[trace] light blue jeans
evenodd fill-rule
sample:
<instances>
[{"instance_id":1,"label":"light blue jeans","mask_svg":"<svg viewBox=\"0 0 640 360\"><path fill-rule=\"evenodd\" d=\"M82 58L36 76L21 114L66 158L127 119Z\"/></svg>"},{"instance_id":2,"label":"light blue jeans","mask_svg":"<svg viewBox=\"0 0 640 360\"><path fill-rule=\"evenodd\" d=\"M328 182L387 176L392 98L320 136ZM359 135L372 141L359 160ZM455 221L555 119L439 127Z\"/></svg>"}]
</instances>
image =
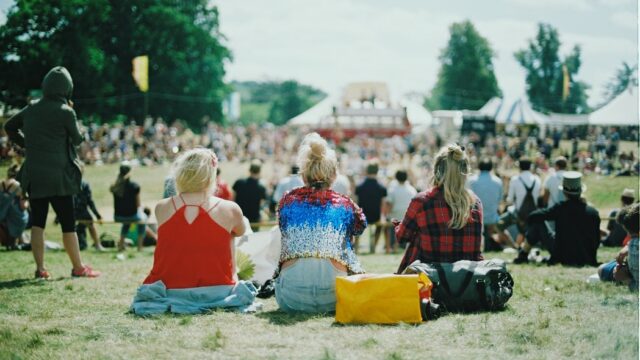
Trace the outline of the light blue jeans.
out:
<instances>
[{"instance_id":1,"label":"light blue jeans","mask_svg":"<svg viewBox=\"0 0 640 360\"><path fill-rule=\"evenodd\" d=\"M334 312L336 303L335 286L335 278L338 276L346 276L347 272L336 269L330 260L317 258L302 258L297 260L294 264L281 271L275 283L275 293L277 302L281 310L290 313L295 312L318 313Z\"/></svg>"}]
</instances>

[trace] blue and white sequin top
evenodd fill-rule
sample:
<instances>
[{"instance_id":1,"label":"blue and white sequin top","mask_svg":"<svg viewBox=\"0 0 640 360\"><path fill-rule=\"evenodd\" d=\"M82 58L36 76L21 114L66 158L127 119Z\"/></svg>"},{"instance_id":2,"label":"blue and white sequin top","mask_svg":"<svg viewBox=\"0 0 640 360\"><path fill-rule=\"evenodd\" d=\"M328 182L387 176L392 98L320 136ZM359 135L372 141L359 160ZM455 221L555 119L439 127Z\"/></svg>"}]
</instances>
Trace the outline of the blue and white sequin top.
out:
<instances>
[{"instance_id":1,"label":"blue and white sequin top","mask_svg":"<svg viewBox=\"0 0 640 360\"><path fill-rule=\"evenodd\" d=\"M281 244L280 265L287 260L310 257L332 259L346 266L350 273L364 273L351 244L352 237L362 234L367 225L366 219L361 209L348 197L328 189L316 189L309 187L301 187L292 190L283 196L279 205L279 225L282 236Z\"/></svg>"}]
</instances>

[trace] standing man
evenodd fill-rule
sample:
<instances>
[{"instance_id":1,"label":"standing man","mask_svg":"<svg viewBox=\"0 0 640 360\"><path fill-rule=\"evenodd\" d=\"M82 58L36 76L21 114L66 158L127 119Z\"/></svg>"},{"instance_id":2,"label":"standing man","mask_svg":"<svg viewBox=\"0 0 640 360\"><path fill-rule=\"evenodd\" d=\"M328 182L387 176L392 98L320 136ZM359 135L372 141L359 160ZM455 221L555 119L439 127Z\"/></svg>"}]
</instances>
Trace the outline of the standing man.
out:
<instances>
[{"instance_id":1,"label":"standing man","mask_svg":"<svg viewBox=\"0 0 640 360\"><path fill-rule=\"evenodd\" d=\"M499 206L503 196L503 184L501 179L491 173L493 165L491 159L487 158L482 158L478 165L480 171L479 174L474 175L469 178L468 183L469 188L480 198L483 207L484 241L484 251L493 251L502 250L503 246L513 246L509 238L503 235L494 236L498 231L497 225L499 220Z\"/></svg>"},{"instance_id":2,"label":"standing man","mask_svg":"<svg viewBox=\"0 0 640 360\"><path fill-rule=\"evenodd\" d=\"M397 184L391 187L388 193L386 200L390 220L395 219L399 221L403 219L406 212L412 199L416 196L417 192L415 188L407 181L408 175L406 171L402 170L398 170L395 175L395 179L397 180ZM390 225L387 229L387 233L386 252L389 253L396 250L398 245L395 240L395 227Z\"/></svg>"},{"instance_id":3,"label":"standing man","mask_svg":"<svg viewBox=\"0 0 640 360\"><path fill-rule=\"evenodd\" d=\"M258 223L261 219L260 211L262 206L262 201L267 199L266 187L260 182L261 163L257 160L253 160L250 165L249 172L250 174L248 178L236 180L232 188L235 194L234 200L240 207L243 213L248 219L250 223ZM255 232L259 231L259 226L251 226L252 230Z\"/></svg>"},{"instance_id":4,"label":"standing man","mask_svg":"<svg viewBox=\"0 0 640 360\"><path fill-rule=\"evenodd\" d=\"M367 224L376 224L373 239L370 240L370 253L373 254L383 228L383 226L375 223L381 222L381 212L384 198L387 196L387 189L381 184L380 184L376 177L378 173L379 167L377 162L371 162L367 165L366 172L366 178L360 185L356 187L356 195L358 199L358 204L362 209L367 220ZM359 239L356 238L355 250L358 250Z\"/></svg>"},{"instance_id":5,"label":"standing man","mask_svg":"<svg viewBox=\"0 0 640 360\"><path fill-rule=\"evenodd\" d=\"M590 206L580 197L587 188L581 182L582 174L574 171L568 171L564 173L561 188L564 193L566 200L547 209L540 209L532 212L528 217L528 221L533 224L539 224L545 221L556 221L556 235L549 250L551 257L548 264L560 263L564 265L579 266L597 266L597 253L600 237L600 218L597 210ZM535 239L527 239L513 263L528 263L528 252L535 243Z\"/></svg>"}]
</instances>

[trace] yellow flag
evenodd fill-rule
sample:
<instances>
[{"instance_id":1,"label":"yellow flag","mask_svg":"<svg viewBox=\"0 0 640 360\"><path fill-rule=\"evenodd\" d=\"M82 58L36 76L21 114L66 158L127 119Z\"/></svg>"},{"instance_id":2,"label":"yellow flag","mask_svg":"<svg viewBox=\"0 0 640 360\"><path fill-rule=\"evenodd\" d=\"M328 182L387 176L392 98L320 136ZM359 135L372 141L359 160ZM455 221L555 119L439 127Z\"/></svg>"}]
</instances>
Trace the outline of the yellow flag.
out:
<instances>
[{"instance_id":1,"label":"yellow flag","mask_svg":"<svg viewBox=\"0 0 640 360\"><path fill-rule=\"evenodd\" d=\"M141 55L133 58L132 62L133 68L132 75L137 85L141 92L147 92L149 87L148 80L148 55Z\"/></svg>"},{"instance_id":2,"label":"yellow flag","mask_svg":"<svg viewBox=\"0 0 640 360\"><path fill-rule=\"evenodd\" d=\"M562 96L563 102L569 96L570 90L570 79L568 71L567 66L563 64L562 68L563 76L563 81Z\"/></svg>"}]
</instances>

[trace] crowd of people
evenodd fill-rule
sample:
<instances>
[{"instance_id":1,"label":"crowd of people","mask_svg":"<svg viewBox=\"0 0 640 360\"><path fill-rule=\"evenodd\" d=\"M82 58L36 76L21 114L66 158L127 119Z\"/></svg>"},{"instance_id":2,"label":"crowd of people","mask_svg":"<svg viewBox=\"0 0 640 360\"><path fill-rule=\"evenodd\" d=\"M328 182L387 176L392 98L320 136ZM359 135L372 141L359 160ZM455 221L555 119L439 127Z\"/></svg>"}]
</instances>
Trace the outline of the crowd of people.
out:
<instances>
[{"instance_id":1,"label":"crowd of people","mask_svg":"<svg viewBox=\"0 0 640 360\"><path fill-rule=\"evenodd\" d=\"M593 171L610 174L613 169L600 166L600 160L616 158L619 175L638 173L636 155L620 153L615 128L602 149L597 141L593 152L575 147L552 160L553 168L549 165L557 134L545 139L499 135L474 144L475 138L461 139L460 144L445 144L441 138L429 134L381 139L361 137L333 142L302 129L243 127L224 128L209 124L200 136L159 121L142 127L90 127L84 136L78 127L70 98L73 83L67 70L56 66L43 80L43 99L29 105L6 122L4 130L23 158L19 171L12 165L1 194L16 214L6 220L8 236L12 237L27 226L24 215L29 208L30 243L36 265L35 278L48 279L52 276L44 265L44 233L49 205L53 207L61 227L64 246L72 264L72 277L99 277L100 273L82 262L78 236L88 228L97 250L102 247L91 222L103 219L92 198L90 185L82 180L82 166L119 161L119 174L110 189L114 200L114 219L122 224L118 248L123 251L131 224L138 224L138 250L145 244L147 214L140 204L141 187L131 179L132 168L172 160L173 172L165 181L165 197L155 207L157 245L152 270L136 294L132 308L138 314L170 311L181 306L185 312L221 307L249 308L257 292L252 284L237 280L233 238L246 232L245 216L256 227L267 208L278 222L282 245L275 281L275 297L283 312L326 312L335 310L335 277L365 272L358 259L360 234L371 225L370 252L375 252L379 237L385 237L384 251L404 251L398 274L413 262L450 262L483 259L483 250L515 249L515 264L531 261L531 247L540 245L551 253L546 263L574 266L597 266L596 252L600 245L624 246L614 263L599 268L600 278L626 282L633 290L638 288L638 206L633 189L625 189L621 197L623 207L615 212L616 222L601 230L599 212L586 202L583 174ZM234 159L249 160L249 175L230 186L219 179L220 162ZM262 183L263 160L276 158L290 173Z\"/></svg>"}]
</instances>

